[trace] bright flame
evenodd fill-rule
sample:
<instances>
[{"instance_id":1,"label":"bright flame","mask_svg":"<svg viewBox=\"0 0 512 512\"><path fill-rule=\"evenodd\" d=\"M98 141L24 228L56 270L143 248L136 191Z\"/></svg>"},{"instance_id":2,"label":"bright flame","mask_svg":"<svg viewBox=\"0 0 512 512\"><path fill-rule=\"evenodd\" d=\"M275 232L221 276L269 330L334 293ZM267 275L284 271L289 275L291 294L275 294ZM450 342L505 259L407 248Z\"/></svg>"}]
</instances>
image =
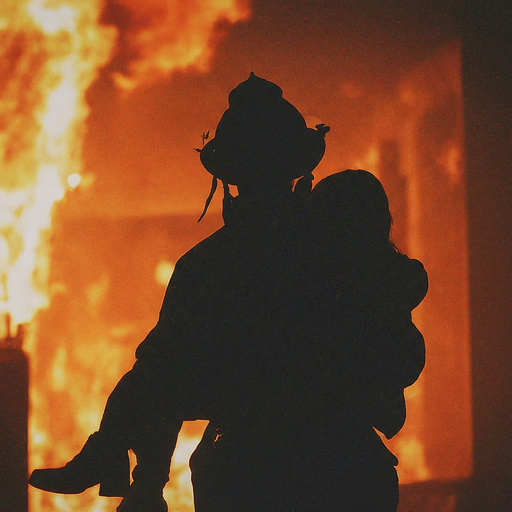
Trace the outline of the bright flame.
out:
<instances>
[{"instance_id":1,"label":"bright flame","mask_svg":"<svg viewBox=\"0 0 512 512\"><path fill-rule=\"evenodd\" d=\"M76 184L81 170L81 153L85 119L89 115L84 93L97 76L100 67L108 62L116 34L115 29L102 26L98 22L102 6L100 0L3 0L0 6L0 71L0 318L9 317L15 325L31 322L37 312L48 304L49 249L48 240L53 205L64 197L68 180ZM35 389L31 392L32 411L30 433L31 466L43 463L46 451L52 447L53 441L44 430L38 427L39 418L49 410ZM53 388L62 389L66 386L66 350L61 348L51 371ZM31 499L33 510L67 510L69 506L58 502L63 499L55 496L45 499L44 505L36 499ZM38 366L34 329L25 347L33 354L33 366Z\"/></svg>"},{"instance_id":2,"label":"bright flame","mask_svg":"<svg viewBox=\"0 0 512 512\"><path fill-rule=\"evenodd\" d=\"M74 173L69 176L67 181L70 188L75 188L81 183L82 179L81 175L77 173Z\"/></svg>"},{"instance_id":3,"label":"bright flame","mask_svg":"<svg viewBox=\"0 0 512 512\"><path fill-rule=\"evenodd\" d=\"M179 435L176 449L173 455L171 466L171 480L164 490L164 497L172 509L177 512L191 512L193 509L193 493L191 483L191 475L189 467L189 460L192 453L195 449L207 424L205 420L195 422L186 422Z\"/></svg>"},{"instance_id":4,"label":"bright flame","mask_svg":"<svg viewBox=\"0 0 512 512\"><path fill-rule=\"evenodd\" d=\"M173 70L192 68L202 71L208 70L216 43L223 34L222 27L246 19L249 15L248 0L216 0L202 3L188 0L162 1L119 0L115 6L126 9L132 19L122 33L112 26L101 25L100 19L107 4L105 0L1 0L0 9L0 253L0 334L4 325L31 323L31 334L25 345L32 357L31 364L33 373L40 372L39 367L46 366L44 376L31 391L30 468L52 465L72 456L78 437L97 428L105 398L105 383L118 380L126 348L115 342L133 327L123 325L99 339L94 347L68 346L61 341L58 346L47 346L44 352L35 344L34 317L50 300L49 282L50 252L48 240L51 227L53 206L65 196L67 190L88 185L93 179L91 174L82 174L81 156L85 122L89 111L85 98L85 92L111 58L115 43L119 46L118 57L127 49L130 56L122 65L115 65L114 81L126 90L167 77ZM112 507L93 490L87 494L67 497L32 491L30 508L39 512L77 510L99 512ZM67 397L68 410L58 411L63 417L58 426L70 436L55 436L49 412L48 396ZM91 308L97 307L110 283L101 281L88 295ZM156 278L164 281L172 271L172 264L159 267ZM184 509L192 508L190 495L179 490ZM85 384L90 385L91 397L83 393ZM14 340L8 328L5 339ZM177 487L187 486L180 477Z\"/></svg>"},{"instance_id":5,"label":"bright flame","mask_svg":"<svg viewBox=\"0 0 512 512\"><path fill-rule=\"evenodd\" d=\"M175 265L171 262L166 260L161 260L158 264L155 270L155 279L159 284L163 286L167 286L174 270Z\"/></svg>"},{"instance_id":6,"label":"bright flame","mask_svg":"<svg viewBox=\"0 0 512 512\"><path fill-rule=\"evenodd\" d=\"M115 31L98 25L100 6L98 0L57 2L6 0L0 6L0 27L3 43L0 49L2 71L2 86L0 90L0 160L2 167L0 178L0 313L9 314L15 324L30 322L38 310L47 304L46 290L48 269L48 247L43 245L45 234L51 224L51 211L54 203L63 198L66 188L67 177L80 172L81 141L88 109L84 99L85 91L96 77L99 68L108 61Z\"/></svg>"}]
</instances>

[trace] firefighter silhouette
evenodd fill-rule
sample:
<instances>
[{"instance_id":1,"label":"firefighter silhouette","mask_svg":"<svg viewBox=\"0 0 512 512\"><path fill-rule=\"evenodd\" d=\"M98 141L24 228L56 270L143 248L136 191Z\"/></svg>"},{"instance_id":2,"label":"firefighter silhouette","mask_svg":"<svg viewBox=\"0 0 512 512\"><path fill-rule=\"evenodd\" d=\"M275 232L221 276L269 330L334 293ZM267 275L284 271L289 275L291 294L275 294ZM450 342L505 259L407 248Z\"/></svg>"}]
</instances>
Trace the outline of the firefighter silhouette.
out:
<instances>
[{"instance_id":1,"label":"firefighter silhouette","mask_svg":"<svg viewBox=\"0 0 512 512\"><path fill-rule=\"evenodd\" d=\"M395 511L398 502L397 459L385 447L373 427L392 437L404 421L403 388L416 379L424 364L423 339L411 323L410 311L426 292L426 275L421 264L401 257L389 244L389 229L384 239L390 263L385 272L374 264L377 253L364 242L359 243L363 262L353 256L356 243L335 226L340 217L325 217L324 211L337 209L318 191L311 194L312 172L324 155L327 126L308 128L301 113L283 97L280 87L252 74L232 91L214 137L200 151L201 162L212 175L212 189L204 213L220 179L224 191L223 208L224 226L193 248L178 261L166 292L157 324L136 350L136 362L110 395L99 430L90 436L80 453L63 468L34 470L29 481L34 486L54 493L78 493L100 483L100 495L123 497L118 512L166 512L162 491L169 477L169 466L179 430L184 420L206 419L210 422L191 460L195 507L197 512L290 511ZM127 450L133 449L138 459L130 486ZM416 293L403 291L411 280ZM232 196L231 187L236 187L238 195Z\"/></svg>"}]
</instances>

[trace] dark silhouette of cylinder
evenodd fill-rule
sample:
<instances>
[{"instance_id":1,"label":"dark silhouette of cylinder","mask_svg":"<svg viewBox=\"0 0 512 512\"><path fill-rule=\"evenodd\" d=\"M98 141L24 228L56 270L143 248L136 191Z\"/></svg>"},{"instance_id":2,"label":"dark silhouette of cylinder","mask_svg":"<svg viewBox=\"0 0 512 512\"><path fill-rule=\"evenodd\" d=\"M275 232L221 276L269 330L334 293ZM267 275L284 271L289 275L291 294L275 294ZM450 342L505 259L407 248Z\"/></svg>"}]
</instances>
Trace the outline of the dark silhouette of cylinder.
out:
<instances>
[{"instance_id":1,"label":"dark silhouette of cylinder","mask_svg":"<svg viewBox=\"0 0 512 512\"><path fill-rule=\"evenodd\" d=\"M0 349L0 512L28 512L27 476L28 470L27 456L28 434L28 359L24 352L20 349L8 347Z\"/></svg>"}]
</instances>

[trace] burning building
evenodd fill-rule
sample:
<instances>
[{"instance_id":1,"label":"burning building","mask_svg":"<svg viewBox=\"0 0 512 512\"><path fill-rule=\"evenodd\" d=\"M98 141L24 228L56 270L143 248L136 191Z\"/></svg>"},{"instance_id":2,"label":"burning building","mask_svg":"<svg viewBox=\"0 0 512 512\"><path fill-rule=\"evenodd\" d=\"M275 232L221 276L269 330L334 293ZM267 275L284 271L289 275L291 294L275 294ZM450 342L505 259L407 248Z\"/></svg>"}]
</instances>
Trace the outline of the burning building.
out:
<instances>
[{"instance_id":1,"label":"burning building","mask_svg":"<svg viewBox=\"0 0 512 512\"><path fill-rule=\"evenodd\" d=\"M24 346L30 361L29 468L60 465L74 455L98 424L108 392L133 362L134 349L155 323L166 284L178 257L221 225L219 202L196 224L210 184L193 150L225 109L226 92L253 71L282 85L286 97L301 108L311 126L323 121L331 126L326 156L315 173L317 179L345 168L364 167L379 176L388 191L394 218L393 237L403 251L424 262L431 279L429 295L414 316L427 341L427 366L419 381L407 390L408 418L405 428L389 445L399 457L404 511L507 510L511 467L502 453L511 447L505 435L510 421L507 334L511 324L500 308L510 302L510 286L504 274L511 248L492 224L497 221L507 233L510 217L510 108L502 83L512 67L492 58L510 43L505 9L480 12L474 3L452 4L419 2L408 9L394 2L321 2L213 1L209 2L110 0L5 1L0 8L1 62L0 101L0 327L10 317L12 327L0 337L12 340L16 325L26 324ZM174 510L192 511L187 460L205 425L200 422L187 424L182 433L166 495ZM31 490L30 511L78 510L96 512L115 508L112 500L96 497L96 489L79 496L58 496ZM485 33L481 19L489 19L497 26L493 34ZM482 489L494 487L483 507Z\"/></svg>"}]
</instances>

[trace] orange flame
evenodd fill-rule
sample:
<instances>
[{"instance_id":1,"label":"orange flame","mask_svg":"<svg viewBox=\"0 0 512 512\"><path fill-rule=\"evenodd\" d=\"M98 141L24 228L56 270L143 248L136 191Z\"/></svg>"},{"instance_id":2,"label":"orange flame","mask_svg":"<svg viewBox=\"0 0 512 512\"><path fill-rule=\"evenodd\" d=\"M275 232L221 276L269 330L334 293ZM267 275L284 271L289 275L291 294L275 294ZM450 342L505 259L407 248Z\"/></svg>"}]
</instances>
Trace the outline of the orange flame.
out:
<instances>
[{"instance_id":1,"label":"orange flame","mask_svg":"<svg viewBox=\"0 0 512 512\"><path fill-rule=\"evenodd\" d=\"M161 1L141 2L122 0L117 3L133 16L133 24L121 31L100 22L106 5L105 0L4 0L0 6L0 164L0 330L11 321L16 325L31 322L32 329L25 344L32 357L32 367L36 372L43 362L47 369L46 376L31 390L30 467L51 465L56 442L48 423L47 393L56 392L67 397L76 419L66 426L69 432L93 429L98 425L100 405L105 401L104 393L96 393L92 401L77 396L83 389L81 377L85 375L96 382L96 389L102 389L104 367L91 372L90 356L82 348L81 369L67 346L53 347L54 355L44 354L35 342L34 318L37 312L49 304L50 294L48 288L50 261L49 236L54 205L64 197L67 190L80 185L82 166L81 157L85 123L89 110L85 97L86 91L98 76L99 70L111 60L116 42L122 53L127 46L130 56L124 70L113 74L115 82L125 90L163 78L176 69L194 68L200 71L207 71L217 41L222 34L221 26L246 19L249 15L247 0L218 0L201 4L187 0L168 2ZM81 496L65 497L32 491L30 508L39 512L76 509L100 511L106 509L107 503L89 492ZM192 509L190 492L180 475L186 474L185 454L174 461L180 482L173 489L173 498L180 502L183 510ZM57 459L69 456L76 443L71 439L61 442ZM186 431L177 455L198 440L196 434L186 436ZM69 390L70 375L76 375L76 391ZM114 347L107 361L118 356L120 347ZM171 271L168 265L159 269L159 275ZM10 327L5 339L19 341L10 335ZM109 344L103 339L105 351ZM118 363L110 367L119 370Z\"/></svg>"},{"instance_id":2,"label":"orange flame","mask_svg":"<svg viewBox=\"0 0 512 512\"><path fill-rule=\"evenodd\" d=\"M37 310L47 305L46 286L49 250L42 245L45 231L50 227L52 206L65 195L67 177L80 171L81 138L88 109L84 99L84 92L96 77L99 67L108 61L115 31L98 25L99 2L95 1L53 2L51 6L42 0L23 1L7 0L0 5L0 26L3 42L0 51L2 78L0 93L0 159L2 167L0 175L0 313L9 314L16 324L30 322Z\"/></svg>"},{"instance_id":3,"label":"orange flame","mask_svg":"<svg viewBox=\"0 0 512 512\"><path fill-rule=\"evenodd\" d=\"M215 45L223 34L223 27L246 19L249 15L248 0L213 0L200 3L196 0L117 0L116 5L125 9L130 19L121 32L100 23L105 0L3 0L0 4L0 161L0 330L2 317L9 315L15 324L27 323L50 301L48 289L49 253L48 236L53 205L63 198L67 189L80 185L82 142L88 110L84 93L111 58L116 41L120 49L114 79L124 91L153 83L176 70L193 69L204 72L211 64ZM58 463L73 455L76 444L85 438L63 439L68 435L89 433L96 428L107 393L120 375L123 358L132 357L111 333L103 334L94 346L82 344L73 348L63 342L44 355L32 332L28 345L33 366L45 366L45 379L38 382L41 388L32 391L31 446L31 467L54 463L57 440L59 445ZM418 142L413 137L422 121L424 112L433 106L433 99L443 95L433 86L458 88L459 84L437 79L438 66L433 66L433 80L422 79L403 85L394 116L387 116L394 125L394 135L404 148L404 165L414 176L410 179L416 195L411 202L410 222L418 228L420 205L418 177L426 174L413 155ZM417 427L423 415L422 383L408 391L411 428L394 442L403 461L401 481L415 481L429 478L432 455L426 452L425 433ZM173 462L174 473L166 495L174 510L192 511L187 461L201 427L184 429ZM110 505L96 496L97 490L74 498L33 493L31 507L38 512L73 510L102 511ZM450 183L458 183L462 178L459 162L462 151L458 140L445 142L437 158L439 166L446 170ZM62 421L66 435L56 436L48 427L48 397L53 393L69 404L71 419ZM87 289L87 302L92 309L103 300L110 284L107 276L103 276ZM370 144L369 150L355 166L371 169L379 164L378 147ZM172 263L163 260L155 270L155 280L164 285L173 267ZM383 119L377 119L382 138L391 136ZM409 243L423 260L424 249L417 239ZM356 99L360 93L347 85L346 95ZM401 122L407 108L411 110L409 124ZM432 342L431 353L443 354L439 346ZM454 77L450 59L445 67ZM462 349L465 342L462 335L457 342ZM468 427L464 423L459 431L467 433ZM419 324L426 315L419 310ZM92 389L90 399L83 391ZM453 331L463 332L464 326Z\"/></svg>"},{"instance_id":4,"label":"orange flame","mask_svg":"<svg viewBox=\"0 0 512 512\"><path fill-rule=\"evenodd\" d=\"M208 70L212 59L215 46L224 33L223 26L237 23L245 20L250 16L249 0L211 0L207 2L196 0L154 0L142 2L138 0L119 0L118 4L126 10L132 18L124 34L125 53L135 56L127 65L124 72L115 73L114 78L119 87L129 91L140 85L153 83L176 70L194 69L204 73Z\"/></svg>"},{"instance_id":5,"label":"orange flame","mask_svg":"<svg viewBox=\"0 0 512 512\"><path fill-rule=\"evenodd\" d=\"M43 0L7 0L0 5L0 27L3 43L0 49L2 72L0 91L0 159L2 167L0 178L0 313L11 318L16 325L32 321L37 312L49 303L48 282L50 255L48 236L51 225L53 205L64 197L67 187L77 182L81 167L82 141L88 109L85 99L85 91L97 77L100 67L108 62L116 33L115 29L102 26L98 23L101 7L100 0L47 1ZM37 417L45 414L46 407L37 400L37 394L31 389L32 407L30 443L32 461L42 462L41 448L52 443L45 431L37 428ZM26 345L36 364L38 356L33 328ZM51 510L63 510L56 497L52 501ZM33 503L39 511L45 508Z\"/></svg>"}]
</instances>

